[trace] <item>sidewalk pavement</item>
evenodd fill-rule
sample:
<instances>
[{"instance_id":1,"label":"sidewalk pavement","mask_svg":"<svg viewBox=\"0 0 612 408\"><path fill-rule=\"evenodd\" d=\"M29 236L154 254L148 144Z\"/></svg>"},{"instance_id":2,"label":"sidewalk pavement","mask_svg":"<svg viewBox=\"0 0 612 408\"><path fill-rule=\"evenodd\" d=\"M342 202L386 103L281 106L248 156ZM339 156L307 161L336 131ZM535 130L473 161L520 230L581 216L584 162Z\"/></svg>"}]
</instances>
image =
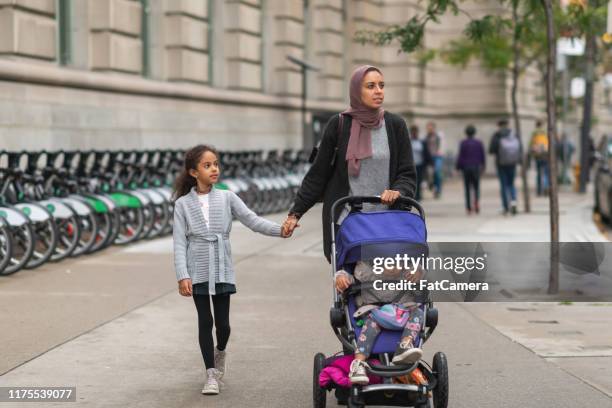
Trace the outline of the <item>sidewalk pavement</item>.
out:
<instances>
[{"instance_id":1,"label":"sidewalk pavement","mask_svg":"<svg viewBox=\"0 0 612 408\"><path fill-rule=\"evenodd\" d=\"M0 386L77 386L77 405L92 407L250 407L311 406L312 356L319 351L330 355L338 350L338 343L330 331L327 315L332 292L329 266L321 256L320 206L308 213L292 239L283 240L255 235L236 223L232 234L233 255L237 271L238 293L232 300L232 336L230 343L229 369L221 397L204 397L198 393L203 383L203 366L197 343L195 311L191 300L176 294L169 237L18 273L0 281L0 331L3 335L3 351L0 363ZM451 407L603 407L612 405L611 355L609 349L612 332L609 315L610 305L531 303L495 304L439 303L440 325L425 351L429 362L434 351L443 350L450 357ZM510 217L499 215L495 179L483 180L483 213L478 216L465 217L460 183L447 183L441 200L425 199L431 241L525 240L546 239L545 200L535 199L533 214ZM589 197L562 193L562 232L580 239L605 240L587 216ZM282 213L268 218L281 221ZM22 402L20 407L39 406Z\"/></svg>"},{"instance_id":2,"label":"sidewalk pavement","mask_svg":"<svg viewBox=\"0 0 612 408\"><path fill-rule=\"evenodd\" d=\"M513 303L465 303L461 306L481 320L549 362L612 397L612 303L592 302L563 303L549 302L533 302ZM457 179L446 185L442 197L435 201L429 193L423 202L428 214L429 241L445 241L550 242L549 202L548 197L538 197L531 191L531 210L529 214L523 212L522 190L519 177L516 184L519 198L519 214L515 216L505 216L501 214L501 201L497 178L484 178L481 187L481 215L460 215L464 208L463 185ZM607 231L593 221L593 194L591 190L584 194L574 193L569 186L561 186L559 196L560 218L560 242L609 242ZM609 266L612 260L606 258L605 264ZM529 180L533 184L533 174Z\"/></svg>"},{"instance_id":3,"label":"sidewalk pavement","mask_svg":"<svg viewBox=\"0 0 612 408\"><path fill-rule=\"evenodd\" d=\"M463 184L458 177L445 184L441 198L433 199L431 193L425 191L425 198L422 202L426 210L429 241L449 242L550 242L549 197L537 197L533 190L530 195L531 213L523 213L524 205L520 177L516 181L519 213L515 216L501 214L502 207L497 178L489 177L481 179L481 214L466 215ZM572 192L570 186L561 186L559 196L560 232L560 242L608 242L606 234L601 232L593 221L593 193L580 194ZM529 180L533 185L533 178Z\"/></svg>"}]
</instances>

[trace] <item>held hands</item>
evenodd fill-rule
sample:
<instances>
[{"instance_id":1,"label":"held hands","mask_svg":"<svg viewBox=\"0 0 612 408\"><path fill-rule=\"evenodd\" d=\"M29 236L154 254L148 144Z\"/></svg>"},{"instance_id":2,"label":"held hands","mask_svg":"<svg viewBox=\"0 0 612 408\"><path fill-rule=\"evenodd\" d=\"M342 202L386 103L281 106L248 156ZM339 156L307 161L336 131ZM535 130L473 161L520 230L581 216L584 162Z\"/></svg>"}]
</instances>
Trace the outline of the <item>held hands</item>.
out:
<instances>
[{"instance_id":1,"label":"held hands","mask_svg":"<svg viewBox=\"0 0 612 408\"><path fill-rule=\"evenodd\" d=\"M289 215L283 223L282 225L281 232L281 237L286 238L291 237L291 234L292 236L294 230L299 227L298 220L294 215Z\"/></svg>"},{"instance_id":2,"label":"held hands","mask_svg":"<svg viewBox=\"0 0 612 408\"><path fill-rule=\"evenodd\" d=\"M185 296L187 297L192 296L193 292L192 291L192 280L190 279L183 279L178 282L178 286L180 295Z\"/></svg>"},{"instance_id":3,"label":"held hands","mask_svg":"<svg viewBox=\"0 0 612 408\"><path fill-rule=\"evenodd\" d=\"M392 205L400 196L400 192L395 190L384 190L382 194L381 195L381 200L382 204L388 205Z\"/></svg>"}]
</instances>

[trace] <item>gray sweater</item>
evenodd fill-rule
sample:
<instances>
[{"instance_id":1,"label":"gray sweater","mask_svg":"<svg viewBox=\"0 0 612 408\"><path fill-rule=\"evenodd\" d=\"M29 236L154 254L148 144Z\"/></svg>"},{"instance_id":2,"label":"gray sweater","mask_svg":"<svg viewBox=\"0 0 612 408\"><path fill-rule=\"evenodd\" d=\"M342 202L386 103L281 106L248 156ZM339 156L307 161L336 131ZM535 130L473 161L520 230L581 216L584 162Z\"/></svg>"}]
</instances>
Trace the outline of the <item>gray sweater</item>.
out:
<instances>
[{"instance_id":1,"label":"gray sweater","mask_svg":"<svg viewBox=\"0 0 612 408\"><path fill-rule=\"evenodd\" d=\"M209 290L209 294L215 294L215 283L235 283L235 276L232 264L229 236L232 225L232 216L236 216L239 221L253 231L272 236L280 236L281 226L258 216L244 204L244 203L234 192L213 188L209 194L209 200L210 210L208 227L204 219L196 191L193 187L190 193L176 200L174 208L173 238L174 244L174 262L177 280L190 278L193 284L204 282L209 282ZM214 280L214 284L210 284Z\"/></svg>"},{"instance_id":2,"label":"gray sweater","mask_svg":"<svg viewBox=\"0 0 612 408\"><path fill-rule=\"evenodd\" d=\"M355 177L349 175L349 195L354 196L370 196L381 195L383 191L389 188L389 168L390 152L387 134L384 119L382 126L371 131L372 149L372 157L361 160L359 176ZM363 206L363 212L379 211L386 210L387 206L380 204L375 204L365 203ZM339 217L338 222L340 225L348 214L351 207L347 204L344 210Z\"/></svg>"}]
</instances>

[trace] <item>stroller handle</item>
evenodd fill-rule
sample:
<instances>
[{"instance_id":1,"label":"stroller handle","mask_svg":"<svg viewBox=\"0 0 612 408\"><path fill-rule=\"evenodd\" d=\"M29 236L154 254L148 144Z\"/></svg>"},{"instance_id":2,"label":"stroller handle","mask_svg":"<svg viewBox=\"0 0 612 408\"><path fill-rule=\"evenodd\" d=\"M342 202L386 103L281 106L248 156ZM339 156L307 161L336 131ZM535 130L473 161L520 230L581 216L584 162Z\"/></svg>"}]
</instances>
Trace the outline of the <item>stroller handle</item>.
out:
<instances>
[{"instance_id":1,"label":"stroller handle","mask_svg":"<svg viewBox=\"0 0 612 408\"><path fill-rule=\"evenodd\" d=\"M333 224L335 224L336 220L334 216L336 212L336 208L343 205L347 203L354 204L370 203L381 204L381 196L347 196L341 198L334 202L331 208L331 219ZM420 203L412 198L405 196L400 195L396 202L401 202L405 204L411 205L417 209L421 218L425 219L425 213L423 208Z\"/></svg>"}]
</instances>

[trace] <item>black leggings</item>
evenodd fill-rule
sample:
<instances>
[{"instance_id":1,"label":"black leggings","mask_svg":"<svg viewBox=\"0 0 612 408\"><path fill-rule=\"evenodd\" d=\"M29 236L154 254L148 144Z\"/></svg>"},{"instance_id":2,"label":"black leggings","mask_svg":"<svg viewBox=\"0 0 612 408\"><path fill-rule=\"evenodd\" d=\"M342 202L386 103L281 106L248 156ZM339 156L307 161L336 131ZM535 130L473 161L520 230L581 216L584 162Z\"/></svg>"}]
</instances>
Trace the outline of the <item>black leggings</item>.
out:
<instances>
[{"instance_id":1,"label":"black leggings","mask_svg":"<svg viewBox=\"0 0 612 408\"><path fill-rule=\"evenodd\" d=\"M220 295L198 295L194 294L193 297L198 315L199 341L201 351L206 369L214 368L214 346L212 333L213 321L216 329L217 349L221 351L225 349L230 335L229 315L230 305L230 294ZM211 313L210 302L211 297L214 311L214 321Z\"/></svg>"}]
</instances>

